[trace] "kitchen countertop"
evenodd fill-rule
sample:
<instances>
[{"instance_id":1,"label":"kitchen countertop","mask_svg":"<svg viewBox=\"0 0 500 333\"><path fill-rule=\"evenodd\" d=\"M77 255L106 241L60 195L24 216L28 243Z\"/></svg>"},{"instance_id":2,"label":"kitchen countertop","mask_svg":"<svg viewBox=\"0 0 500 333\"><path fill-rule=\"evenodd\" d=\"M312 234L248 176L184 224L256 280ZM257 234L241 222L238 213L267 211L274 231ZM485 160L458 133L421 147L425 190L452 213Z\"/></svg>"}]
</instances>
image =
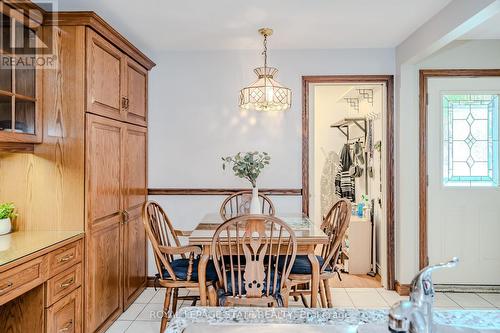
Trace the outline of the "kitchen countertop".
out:
<instances>
[{"instance_id":1,"label":"kitchen countertop","mask_svg":"<svg viewBox=\"0 0 500 333\"><path fill-rule=\"evenodd\" d=\"M186 307L180 309L176 315L167 326L167 333L181 333L187 326L210 325L217 325L239 324L258 324L319 325L324 326L329 325L354 327L366 324L379 324L383 325L387 323L387 310L327 309L287 308L247 308L243 307L237 308L203 307ZM453 310L445 311L435 310L434 315L434 322L438 324L468 327L482 330L486 329L490 332L500 332L500 310Z\"/></svg>"},{"instance_id":2,"label":"kitchen countertop","mask_svg":"<svg viewBox=\"0 0 500 333\"><path fill-rule=\"evenodd\" d=\"M83 234L83 231L17 231L9 234L0 236L0 266L4 265L58 243Z\"/></svg>"}]
</instances>

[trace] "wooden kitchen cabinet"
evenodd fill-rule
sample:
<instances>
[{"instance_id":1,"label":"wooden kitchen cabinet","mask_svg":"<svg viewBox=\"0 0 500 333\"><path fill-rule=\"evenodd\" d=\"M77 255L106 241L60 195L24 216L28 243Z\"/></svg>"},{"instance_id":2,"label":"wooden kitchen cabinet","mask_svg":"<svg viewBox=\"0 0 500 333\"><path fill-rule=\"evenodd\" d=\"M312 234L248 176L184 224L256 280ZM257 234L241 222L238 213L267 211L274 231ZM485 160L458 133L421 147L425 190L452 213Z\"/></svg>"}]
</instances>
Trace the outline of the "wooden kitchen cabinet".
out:
<instances>
[{"instance_id":1,"label":"wooden kitchen cabinet","mask_svg":"<svg viewBox=\"0 0 500 333\"><path fill-rule=\"evenodd\" d=\"M16 260L8 262L0 267L0 283L3 290L0 296L0 332L22 333L26 332L55 333L67 332L82 333L83 304L82 293L82 258L79 254L83 253L83 233L70 236L73 232L65 232L69 236L55 235L50 231L39 232L33 231L26 231L21 235L15 233L11 235L17 240L17 247L11 252L21 252L40 242L40 250L20 257ZM49 239L57 239L56 243L44 248Z\"/></svg>"},{"instance_id":2,"label":"wooden kitchen cabinet","mask_svg":"<svg viewBox=\"0 0 500 333\"><path fill-rule=\"evenodd\" d=\"M62 105L76 104L85 116L84 136L85 178L85 237L83 306L84 320L84 333L104 332L121 313L135 300L147 284L147 257L145 232L141 218L141 207L146 200L147 190L146 174L147 158L147 86L148 72L155 64L93 12L60 12L55 16L47 16L44 21L47 29L52 29L58 38L60 69L62 73L73 72L84 77L83 83L77 86L67 83L60 86Z\"/></svg>"},{"instance_id":3,"label":"wooden kitchen cabinet","mask_svg":"<svg viewBox=\"0 0 500 333\"><path fill-rule=\"evenodd\" d=\"M42 80L41 69L37 68L34 58L38 53L36 46L39 45L40 29L38 23L11 7L1 2L0 7L0 20L1 32L0 55L1 59L0 74L0 143L39 143L42 139L41 90Z\"/></svg>"},{"instance_id":4,"label":"wooden kitchen cabinet","mask_svg":"<svg viewBox=\"0 0 500 333\"><path fill-rule=\"evenodd\" d=\"M146 126L147 122L147 79L148 71L138 63L122 52L116 47L91 29L87 27L87 74L87 112L108 117L114 119L139 125Z\"/></svg>"},{"instance_id":5,"label":"wooden kitchen cabinet","mask_svg":"<svg viewBox=\"0 0 500 333\"><path fill-rule=\"evenodd\" d=\"M146 266L146 238L141 215L142 206L146 200L147 128L133 125L87 113L87 194L89 245L88 253L107 253L103 256L89 255L87 276L90 294L88 294L89 327L93 330L98 329L98 324L121 309L122 303L127 308L143 289L147 281ZM120 294L119 280L122 279L123 295ZM105 301L94 294L101 295L106 294ZM120 276L121 262L123 262L123 275Z\"/></svg>"}]
</instances>

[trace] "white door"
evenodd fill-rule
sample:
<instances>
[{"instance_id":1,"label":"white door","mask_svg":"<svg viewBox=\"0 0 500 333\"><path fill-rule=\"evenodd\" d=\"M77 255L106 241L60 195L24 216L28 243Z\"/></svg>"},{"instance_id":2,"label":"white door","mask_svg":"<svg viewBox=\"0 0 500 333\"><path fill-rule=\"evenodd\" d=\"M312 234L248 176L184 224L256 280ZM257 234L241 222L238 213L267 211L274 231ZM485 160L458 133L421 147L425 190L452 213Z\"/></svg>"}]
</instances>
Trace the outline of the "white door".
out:
<instances>
[{"instance_id":1,"label":"white door","mask_svg":"<svg viewBox=\"0 0 500 333\"><path fill-rule=\"evenodd\" d=\"M434 283L442 284L500 285L500 200L498 150L500 78L485 78L430 78L428 86L428 253L430 264L446 261L455 256L459 257L460 263L456 268L444 270L434 273Z\"/></svg>"}]
</instances>

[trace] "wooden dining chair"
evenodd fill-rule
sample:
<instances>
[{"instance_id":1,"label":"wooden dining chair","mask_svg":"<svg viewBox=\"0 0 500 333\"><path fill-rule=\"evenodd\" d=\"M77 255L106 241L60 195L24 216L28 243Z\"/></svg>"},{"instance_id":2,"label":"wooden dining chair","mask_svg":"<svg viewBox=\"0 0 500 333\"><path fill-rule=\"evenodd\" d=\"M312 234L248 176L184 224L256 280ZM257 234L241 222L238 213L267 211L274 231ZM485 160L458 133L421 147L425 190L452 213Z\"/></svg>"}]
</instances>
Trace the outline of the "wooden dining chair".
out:
<instances>
[{"instance_id":1,"label":"wooden dining chair","mask_svg":"<svg viewBox=\"0 0 500 333\"><path fill-rule=\"evenodd\" d=\"M164 332L166 326L171 314L175 314L178 300L192 300L194 306L199 298L198 296L178 296L178 290L184 288L194 288L199 289L198 278L198 257L201 253L201 248L194 246L181 246L178 236L187 236L190 232L175 230L170 220L164 211L158 203L151 201L147 201L143 207L143 221L148 237L152 244L156 266L158 271L156 275L160 285L166 289L160 333ZM215 305L216 295L213 285L217 279L217 275L212 262L208 262L206 275L209 298L211 305Z\"/></svg>"},{"instance_id":2,"label":"wooden dining chair","mask_svg":"<svg viewBox=\"0 0 500 333\"><path fill-rule=\"evenodd\" d=\"M244 215L249 214L250 210L250 204L252 197L252 191L248 190L249 191L241 191L233 194L226 198L223 202L220 209L220 214L223 220L225 221L231 218ZM261 214L266 215L275 216L275 209L273 204L269 197L261 193L258 194L261 206Z\"/></svg>"},{"instance_id":3,"label":"wooden dining chair","mask_svg":"<svg viewBox=\"0 0 500 333\"><path fill-rule=\"evenodd\" d=\"M320 266L320 289L321 303L323 307L332 307L332 300L329 280L337 275L340 279L339 270L337 264L341 250L341 246L350 222L351 210L351 202L341 198L330 210L323 220L321 228L329 239L328 243L321 248L321 255L317 256ZM294 289L290 294L295 297L300 296L305 306L308 307L308 303L304 295L310 295L310 290L296 290L297 286L307 284L311 285L312 273L311 265L307 256L297 256L294 266L292 268L289 278Z\"/></svg>"},{"instance_id":4,"label":"wooden dining chair","mask_svg":"<svg viewBox=\"0 0 500 333\"><path fill-rule=\"evenodd\" d=\"M264 306L288 306L289 282L288 278L296 256L297 244L294 232L286 223L276 217L263 215L245 215L228 220L217 228L212 241L212 256L218 277L217 290L218 301L221 306L249 305Z\"/></svg>"}]
</instances>

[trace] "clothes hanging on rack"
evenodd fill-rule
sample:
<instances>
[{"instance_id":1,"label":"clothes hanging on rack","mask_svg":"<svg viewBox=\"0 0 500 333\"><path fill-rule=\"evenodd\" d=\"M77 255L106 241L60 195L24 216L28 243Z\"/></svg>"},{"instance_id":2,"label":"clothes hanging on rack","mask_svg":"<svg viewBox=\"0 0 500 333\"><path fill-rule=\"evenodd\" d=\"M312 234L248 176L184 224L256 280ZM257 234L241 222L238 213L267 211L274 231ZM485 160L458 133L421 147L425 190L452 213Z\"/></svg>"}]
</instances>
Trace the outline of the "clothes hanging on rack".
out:
<instances>
[{"instance_id":1,"label":"clothes hanging on rack","mask_svg":"<svg viewBox=\"0 0 500 333\"><path fill-rule=\"evenodd\" d=\"M336 193L339 197L348 199L353 202L355 201L355 182L354 177L351 176L349 171L353 163L350 150L350 145L346 143L343 147L341 154L341 162L342 166L341 170L337 174L335 180Z\"/></svg>"},{"instance_id":2,"label":"clothes hanging on rack","mask_svg":"<svg viewBox=\"0 0 500 333\"><path fill-rule=\"evenodd\" d=\"M370 120L368 120L367 140L367 149L369 156L370 159L373 159L374 153L374 122L371 118Z\"/></svg>"}]
</instances>

